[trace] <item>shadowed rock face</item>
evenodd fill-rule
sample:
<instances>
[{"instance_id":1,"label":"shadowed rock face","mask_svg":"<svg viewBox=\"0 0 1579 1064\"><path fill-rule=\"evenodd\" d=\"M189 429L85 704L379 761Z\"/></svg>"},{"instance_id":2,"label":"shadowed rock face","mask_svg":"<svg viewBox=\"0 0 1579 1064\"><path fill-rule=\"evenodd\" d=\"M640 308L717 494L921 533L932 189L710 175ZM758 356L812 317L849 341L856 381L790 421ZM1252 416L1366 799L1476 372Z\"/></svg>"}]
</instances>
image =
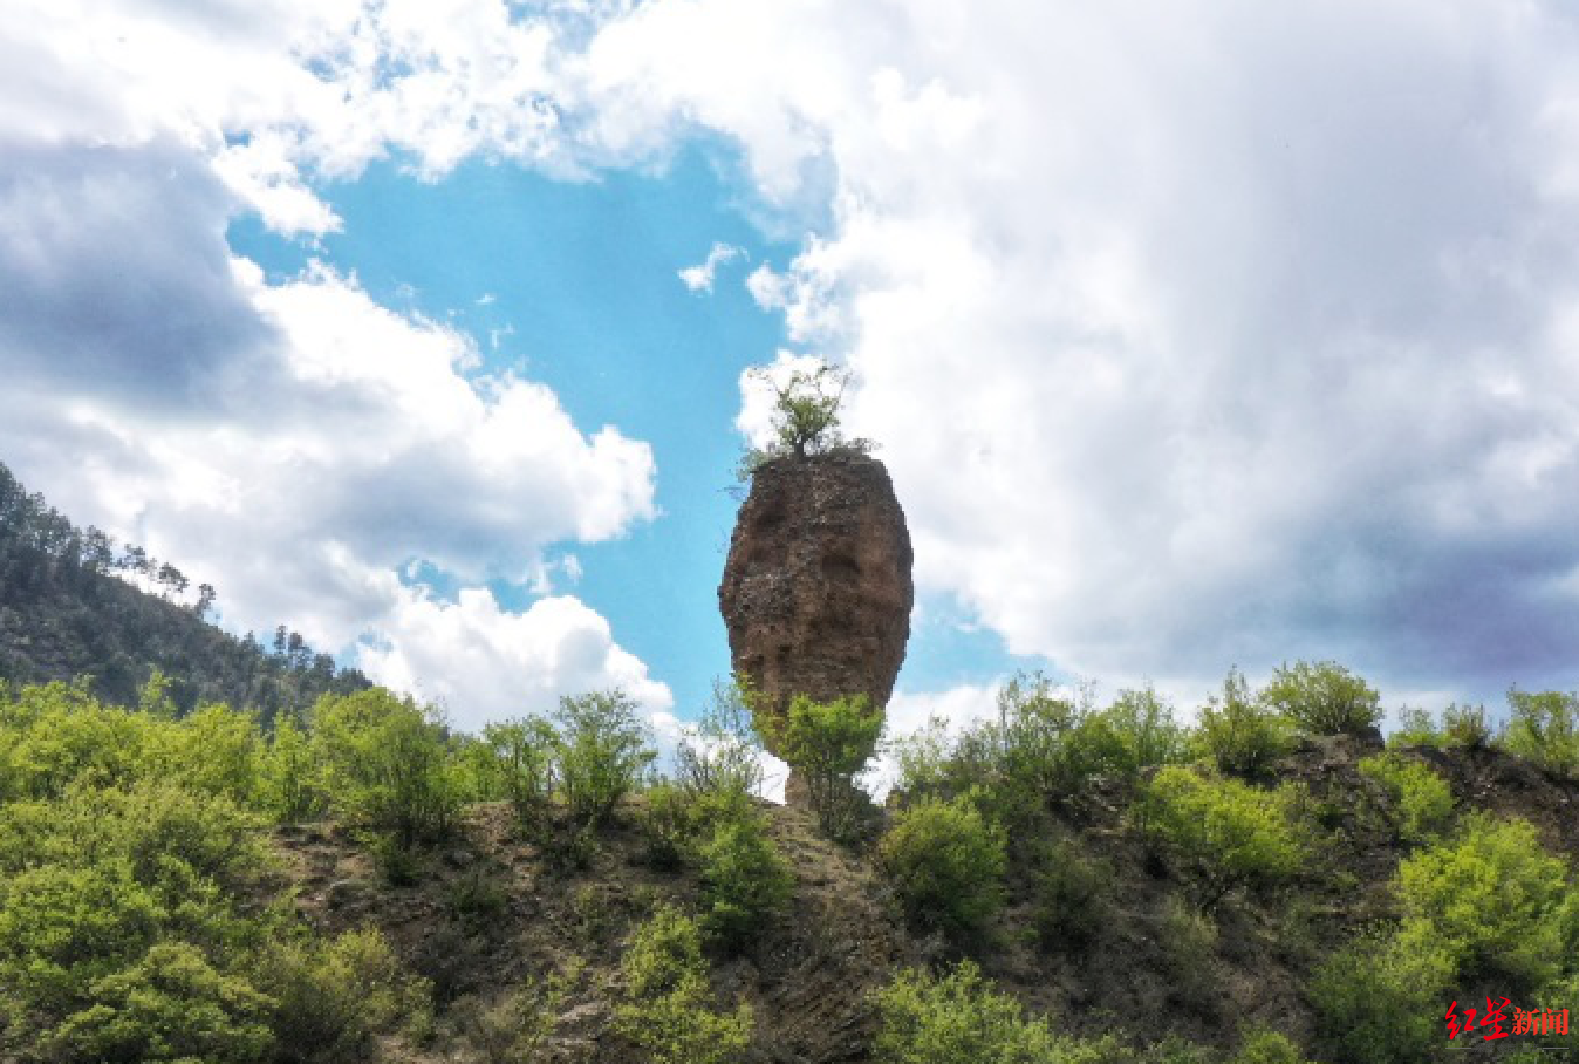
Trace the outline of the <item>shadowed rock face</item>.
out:
<instances>
[{"instance_id":1,"label":"shadowed rock face","mask_svg":"<svg viewBox=\"0 0 1579 1064\"><path fill-rule=\"evenodd\" d=\"M719 594L736 674L748 678L762 697L759 711L782 716L794 694L823 700L864 693L876 705L885 707L904 656L913 601L912 551L904 518L884 465L871 457L853 453L834 453L805 459L779 458L759 467L737 520Z\"/></svg>"}]
</instances>

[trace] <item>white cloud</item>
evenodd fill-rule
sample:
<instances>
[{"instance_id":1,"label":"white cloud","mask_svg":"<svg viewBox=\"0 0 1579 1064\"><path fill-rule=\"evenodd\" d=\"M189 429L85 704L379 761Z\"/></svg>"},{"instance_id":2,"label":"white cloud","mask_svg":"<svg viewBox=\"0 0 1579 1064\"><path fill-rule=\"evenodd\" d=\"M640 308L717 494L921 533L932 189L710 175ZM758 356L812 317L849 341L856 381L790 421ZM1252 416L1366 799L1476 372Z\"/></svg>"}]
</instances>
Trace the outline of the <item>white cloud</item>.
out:
<instances>
[{"instance_id":1,"label":"white cloud","mask_svg":"<svg viewBox=\"0 0 1579 1064\"><path fill-rule=\"evenodd\" d=\"M720 267L746 255L743 248L715 241L703 263L680 269L677 275L684 285L693 292L711 293L718 271Z\"/></svg>"},{"instance_id":2,"label":"white cloud","mask_svg":"<svg viewBox=\"0 0 1579 1064\"><path fill-rule=\"evenodd\" d=\"M432 178L471 154L511 159L566 177L602 166L659 166L696 133L739 144L759 199L816 225L789 266L751 274L753 297L784 314L791 342L843 355L856 374L849 427L879 441L908 512L922 589L954 595L1019 653L1048 655L1064 669L1123 683L1148 674L1165 688L1213 683L1233 660L1253 670L1287 657L1343 656L1397 688L1501 689L1510 681L1571 684L1579 504L1579 377L1570 354L1579 295L1579 40L1567 9L1553 2L1339 2L1295 10L1252 4L981 4L723 0L524 11L501 2L276 3L209 7L88 0L70 9L35 2L0 28L0 145L183 151L208 169L204 199L179 209L223 232L215 181L282 231L323 232L339 224L311 189L317 176L344 178L390 153ZM459 456L496 439L527 468L499 500L488 490L438 539L446 561L474 573L501 562L476 543L527 520L523 542L608 535L641 514L641 458L618 434L580 437L542 389L515 380L493 395L456 387L466 359L433 323L405 322L414 351L390 388L374 386L369 362L291 359L282 431L224 435L189 424L168 438L90 401L73 406L69 432L107 447L102 494L159 535L161 510L133 502L167 472L185 495L254 503L254 461L226 473L214 456L249 447L300 466L308 491L333 441L315 416L340 418L363 480L328 479L401 543L400 506L379 508L391 467L403 485L465 500ZM254 299L297 348L338 343L330 309L359 305L348 279L318 276ZM402 410L420 380L435 385L436 412L382 453L367 432ZM292 566L313 574L326 547L309 536ZM526 497L553 499L546 516L501 516ZM32 409L12 412L11 426L63 424ZM408 335L364 304L369 329ZM353 519L346 534L354 558L369 536Z\"/></svg>"},{"instance_id":3,"label":"white cloud","mask_svg":"<svg viewBox=\"0 0 1579 1064\"><path fill-rule=\"evenodd\" d=\"M1579 382L1564 339L1578 288L1574 26L1560 5L1481 2L1450 8L1401 0L1290 11L1254 5L976 5L761 5L747 18L725 2L649 6L605 32L589 52L603 144L653 152L646 135L685 119L738 139L765 198L791 199L805 182L829 181L834 220L785 271L758 269L749 285L761 304L784 309L791 339L846 353L859 387L849 398L852 430L879 439L909 516L921 587L955 594L1018 653L1048 655L1064 669L1124 684L1149 674L1165 689L1209 687L1232 661L1257 670L1291 657L1343 656L1397 689L1446 682L1463 689L1499 689L1512 679L1571 684L1569 634L1579 622L1579 600L1564 581L1579 557L1568 530L1579 517Z\"/></svg>"},{"instance_id":4,"label":"white cloud","mask_svg":"<svg viewBox=\"0 0 1579 1064\"><path fill-rule=\"evenodd\" d=\"M449 708L453 723L475 732L484 722L529 713L550 714L562 696L619 687L655 715L655 725L673 718L665 712L674 704L668 686L650 679L646 665L614 643L607 621L573 596L538 599L522 614L505 613L487 588L462 588L456 604L442 604L410 588L403 588L359 655L370 679L396 689L416 692Z\"/></svg>"}]
</instances>

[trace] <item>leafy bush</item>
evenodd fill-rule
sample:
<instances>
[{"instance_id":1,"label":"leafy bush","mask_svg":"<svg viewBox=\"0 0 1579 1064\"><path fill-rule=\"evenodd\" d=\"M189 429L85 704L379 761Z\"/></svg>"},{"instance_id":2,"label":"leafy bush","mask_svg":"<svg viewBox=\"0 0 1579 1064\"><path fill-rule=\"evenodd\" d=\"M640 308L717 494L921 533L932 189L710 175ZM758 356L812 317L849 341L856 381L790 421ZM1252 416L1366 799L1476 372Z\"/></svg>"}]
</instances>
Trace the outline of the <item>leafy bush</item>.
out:
<instances>
[{"instance_id":1,"label":"leafy bush","mask_svg":"<svg viewBox=\"0 0 1579 1064\"><path fill-rule=\"evenodd\" d=\"M621 964L627 986L625 1002L616 1010L615 1027L620 1034L645 1049L656 1064L724 1064L741 1059L751 1039L753 1024L750 1007L742 1002L732 1015L711 1008L706 964L701 955L701 932L698 922L672 906L661 906L636 932Z\"/></svg>"},{"instance_id":2,"label":"leafy bush","mask_svg":"<svg viewBox=\"0 0 1579 1064\"><path fill-rule=\"evenodd\" d=\"M784 718L771 724L780 755L804 780L812 808L816 811L822 831L835 839L847 837L853 829L864 797L854 784L855 777L866 768L873 755L883 726L883 713L862 695L822 703L800 695L792 699Z\"/></svg>"},{"instance_id":3,"label":"leafy bush","mask_svg":"<svg viewBox=\"0 0 1579 1064\"><path fill-rule=\"evenodd\" d=\"M1133 1064L1139 1059L1110 1037L1091 1040L1064 1039L1056 1035L1044 1019L1026 1017L1018 1000L989 986L974 963L965 960L942 979L917 970L905 970L875 996L880 1026L873 1050L875 1064L1085 1064ZM1153 1054L1148 1060L1164 1059Z\"/></svg>"},{"instance_id":4,"label":"leafy bush","mask_svg":"<svg viewBox=\"0 0 1579 1064\"><path fill-rule=\"evenodd\" d=\"M1112 867L1105 862L1086 856L1074 841L1042 844L1035 855L1032 888L1032 916L1040 947L1045 951L1063 951L1076 954L1084 952L1096 940L1110 913L1108 899L1113 877Z\"/></svg>"},{"instance_id":5,"label":"leafy bush","mask_svg":"<svg viewBox=\"0 0 1579 1064\"><path fill-rule=\"evenodd\" d=\"M1301 662L1275 669L1272 680L1259 694L1262 701L1306 730L1316 734L1361 734L1376 726L1382 718L1379 694L1359 677L1334 662L1307 663Z\"/></svg>"},{"instance_id":6,"label":"leafy bush","mask_svg":"<svg viewBox=\"0 0 1579 1064\"><path fill-rule=\"evenodd\" d=\"M1447 746L1468 749L1480 749L1490 745L1493 733L1486 721L1484 707L1452 704L1443 711L1443 732Z\"/></svg>"},{"instance_id":7,"label":"leafy bush","mask_svg":"<svg viewBox=\"0 0 1579 1064\"><path fill-rule=\"evenodd\" d=\"M878 1064L956 1064L965 1060L987 1064L1031 1064L1052 1058L1055 1039L1044 1021L1025 1018L1020 1002L989 987L974 964L966 960L941 980L912 969L902 972L876 996L881 1027L872 1053Z\"/></svg>"},{"instance_id":8,"label":"leafy bush","mask_svg":"<svg viewBox=\"0 0 1579 1064\"><path fill-rule=\"evenodd\" d=\"M187 943L163 943L153 946L135 966L97 980L89 991L93 1005L74 1014L42 1037L38 1049L43 1059L65 1061L202 1061L217 1064L246 1064L267 1059L274 1045L274 1036L265 1022L269 1001L244 979L216 972L201 952Z\"/></svg>"},{"instance_id":9,"label":"leafy bush","mask_svg":"<svg viewBox=\"0 0 1579 1064\"><path fill-rule=\"evenodd\" d=\"M789 900L794 882L790 870L756 817L721 824L700 852L704 929L728 950L737 950L750 941Z\"/></svg>"},{"instance_id":10,"label":"leafy bush","mask_svg":"<svg viewBox=\"0 0 1579 1064\"><path fill-rule=\"evenodd\" d=\"M553 797L554 760L557 738L552 725L538 716L485 724L482 750L486 752L497 787L510 802L518 818L524 823L535 821L543 816Z\"/></svg>"},{"instance_id":11,"label":"leafy bush","mask_svg":"<svg viewBox=\"0 0 1579 1064\"><path fill-rule=\"evenodd\" d=\"M1254 1028L1243 1033L1239 1050L1231 1059L1231 1064L1305 1064L1305 1057L1294 1042L1279 1032L1264 1028Z\"/></svg>"},{"instance_id":12,"label":"leafy bush","mask_svg":"<svg viewBox=\"0 0 1579 1064\"><path fill-rule=\"evenodd\" d=\"M1453 973L1453 960L1441 949L1427 942L1421 949L1404 949L1391 939L1366 938L1333 955L1318 968L1309 985L1309 997L1317 1015L1317 1034L1328 1058L1347 1064L1413 1064L1432 1059L1443 1041L1442 1002Z\"/></svg>"},{"instance_id":13,"label":"leafy bush","mask_svg":"<svg viewBox=\"0 0 1579 1064\"><path fill-rule=\"evenodd\" d=\"M281 824L295 824L316 819L326 811L329 805L328 795L324 789L315 749L304 730L287 714L275 718L273 733L261 771L261 804Z\"/></svg>"},{"instance_id":14,"label":"leafy bush","mask_svg":"<svg viewBox=\"0 0 1579 1064\"><path fill-rule=\"evenodd\" d=\"M1196 867L1201 884L1200 899L1203 909L1211 909L1228 893L1238 887L1273 884L1291 875L1301 859L1304 847L1291 812L1292 795L1288 790L1266 791L1232 778L1210 778L1182 766L1165 766L1152 779L1142 803L1149 830L1180 857Z\"/></svg>"},{"instance_id":15,"label":"leafy bush","mask_svg":"<svg viewBox=\"0 0 1579 1064\"><path fill-rule=\"evenodd\" d=\"M0 800L57 797L78 781L106 787L130 782L137 777L151 720L144 715L101 705L81 686L54 683L49 685L24 687L0 706Z\"/></svg>"},{"instance_id":16,"label":"leafy bush","mask_svg":"<svg viewBox=\"0 0 1579 1064\"><path fill-rule=\"evenodd\" d=\"M573 823L594 828L601 826L622 798L638 785L646 768L657 756L648 746L648 732L637 715L637 704L618 690L563 698L557 714L559 729L556 751L561 782Z\"/></svg>"},{"instance_id":17,"label":"leafy bush","mask_svg":"<svg viewBox=\"0 0 1579 1064\"><path fill-rule=\"evenodd\" d=\"M208 705L181 719L151 723L141 758L141 775L179 783L190 790L228 797L241 806L256 807L262 797L264 747L254 716L220 705Z\"/></svg>"},{"instance_id":18,"label":"leafy bush","mask_svg":"<svg viewBox=\"0 0 1579 1064\"><path fill-rule=\"evenodd\" d=\"M1522 820L1501 821L1482 813L1468 817L1459 838L1413 855L1401 862L1394 882L1404 916L1398 939L1420 950L1434 944L1451 958L1458 972L1464 976L1498 975L1534 990L1558 974L1561 962L1579 946L1574 923L1576 901L1568 888L1566 862L1545 852L1531 824Z\"/></svg>"},{"instance_id":19,"label":"leafy bush","mask_svg":"<svg viewBox=\"0 0 1579 1064\"><path fill-rule=\"evenodd\" d=\"M1224 772L1251 777L1265 774L1273 762L1291 751L1293 738L1290 721L1280 713L1252 698L1241 673L1231 668L1220 699L1214 696L1201 711L1196 741Z\"/></svg>"},{"instance_id":20,"label":"leafy bush","mask_svg":"<svg viewBox=\"0 0 1579 1064\"><path fill-rule=\"evenodd\" d=\"M1451 790L1445 780L1427 766L1389 753L1362 758L1357 767L1361 774L1377 783L1388 797L1396 812L1394 819L1399 836L1408 842L1421 842L1433 838L1447 828L1452 817L1453 801Z\"/></svg>"},{"instance_id":21,"label":"leafy bush","mask_svg":"<svg viewBox=\"0 0 1579 1064\"><path fill-rule=\"evenodd\" d=\"M1133 780L1145 769L1185 760L1187 752L1187 733L1176 722L1171 705L1148 688L1121 691L1112 705L1101 714L1101 719L1117 742L1111 760L1118 769Z\"/></svg>"},{"instance_id":22,"label":"leafy bush","mask_svg":"<svg viewBox=\"0 0 1579 1064\"><path fill-rule=\"evenodd\" d=\"M426 983L405 973L383 936L375 930L350 931L330 941L296 938L269 943L258 958L256 985L274 1001L269 1022L278 1039L280 1064L328 1064L369 1058L377 1036L424 1023L428 1012Z\"/></svg>"},{"instance_id":23,"label":"leafy bush","mask_svg":"<svg viewBox=\"0 0 1579 1064\"><path fill-rule=\"evenodd\" d=\"M678 745L676 753L676 777L679 785L694 797L733 800L760 794L763 785L762 748L748 703L752 695L742 680L729 684L715 684L711 703L695 727L687 732Z\"/></svg>"},{"instance_id":24,"label":"leafy bush","mask_svg":"<svg viewBox=\"0 0 1579 1064\"><path fill-rule=\"evenodd\" d=\"M552 1034L570 985L579 975L579 967L568 973L556 973L545 980L532 979L503 997L490 1007L483 1007L473 1002L470 1008L462 1007L456 1010L461 1028L470 1043L480 1051L488 1064L524 1064L539 1059L537 1055L547 1038Z\"/></svg>"},{"instance_id":25,"label":"leafy bush","mask_svg":"<svg viewBox=\"0 0 1579 1064\"><path fill-rule=\"evenodd\" d=\"M1512 689L1508 695L1512 713L1501 742L1508 751L1525 757L1551 772L1571 777L1579 774L1579 695L1553 691L1530 693Z\"/></svg>"},{"instance_id":26,"label":"leafy bush","mask_svg":"<svg viewBox=\"0 0 1579 1064\"><path fill-rule=\"evenodd\" d=\"M314 740L336 808L347 820L378 833L387 833L402 852L420 841L437 839L449 831L459 810L462 794L448 757L441 722L408 698L398 698L386 690L375 688L344 696L324 696L314 708Z\"/></svg>"},{"instance_id":27,"label":"leafy bush","mask_svg":"<svg viewBox=\"0 0 1579 1064\"><path fill-rule=\"evenodd\" d=\"M940 929L954 937L978 932L996 916L1003 903L1003 879L1006 863L1006 842L1002 829L986 821L968 795L947 802L927 798L900 812L879 844L880 859L909 920L919 927Z\"/></svg>"}]
</instances>

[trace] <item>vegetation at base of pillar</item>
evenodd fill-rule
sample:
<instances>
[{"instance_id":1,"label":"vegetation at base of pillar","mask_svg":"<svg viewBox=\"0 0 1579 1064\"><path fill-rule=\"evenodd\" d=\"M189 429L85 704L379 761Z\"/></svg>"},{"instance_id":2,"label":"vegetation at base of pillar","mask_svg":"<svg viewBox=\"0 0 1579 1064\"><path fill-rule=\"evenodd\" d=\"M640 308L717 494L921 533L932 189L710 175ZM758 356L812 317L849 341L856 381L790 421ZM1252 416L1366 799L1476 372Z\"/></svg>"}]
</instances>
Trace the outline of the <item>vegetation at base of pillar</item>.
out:
<instances>
[{"instance_id":1,"label":"vegetation at base of pillar","mask_svg":"<svg viewBox=\"0 0 1579 1064\"><path fill-rule=\"evenodd\" d=\"M802 778L812 808L816 812L821 829L832 838L847 839L855 829L865 797L856 786L856 779L872 761L883 726L883 713L862 694L821 703L801 695L792 699L783 718L771 722L776 745L785 762Z\"/></svg>"}]
</instances>

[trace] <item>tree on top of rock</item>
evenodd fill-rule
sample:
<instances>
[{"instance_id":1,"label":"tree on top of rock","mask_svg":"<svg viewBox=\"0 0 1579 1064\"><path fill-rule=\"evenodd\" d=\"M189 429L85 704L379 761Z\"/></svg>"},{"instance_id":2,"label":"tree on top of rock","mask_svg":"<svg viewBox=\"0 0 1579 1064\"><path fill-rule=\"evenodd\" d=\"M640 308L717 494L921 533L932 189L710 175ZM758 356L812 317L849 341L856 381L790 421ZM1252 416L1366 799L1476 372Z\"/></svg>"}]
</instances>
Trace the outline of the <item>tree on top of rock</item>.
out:
<instances>
[{"instance_id":1,"label":"tree on top of rock","mask_svg":"<svg viewBox=\"0 0 1579 1064\"><path fill-rule=\"evenodd\" d=\"M840 425L840 408L851 373L818 361L810 368L793 368L786 378L778 379L769 367L760 367L747 372L766 383L774 395L773 426L775 437L766 447L749 449L741 461L740 480L747 480L764 462L781 457L792 457L799 460L836 451L870 452L876 446L867 439L844 437Z\"/></svg>"}]
</instances>

